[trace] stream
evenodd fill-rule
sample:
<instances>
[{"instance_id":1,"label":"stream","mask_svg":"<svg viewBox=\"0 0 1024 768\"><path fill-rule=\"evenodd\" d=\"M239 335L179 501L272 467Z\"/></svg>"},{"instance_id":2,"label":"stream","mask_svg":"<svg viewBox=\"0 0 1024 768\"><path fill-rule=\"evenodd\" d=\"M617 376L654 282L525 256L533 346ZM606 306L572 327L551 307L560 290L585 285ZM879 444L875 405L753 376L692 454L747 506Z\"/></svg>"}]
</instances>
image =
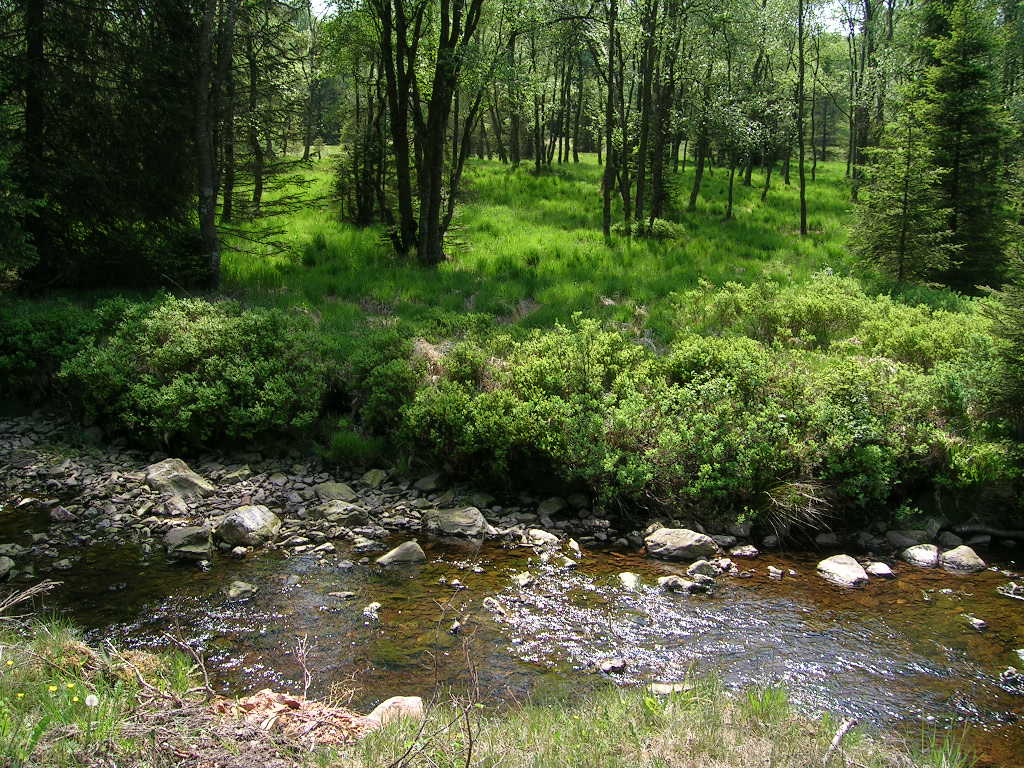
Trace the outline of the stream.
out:
<instances>
[{"instance_id":1,"label":"stream","mask_svg":"<svg viewBox=\"0 0 1024 768\"><path fill-rule=\"evenodd\" d=\"M991 570L964 576L897 563L895 580L873 579L864 590L841 590L813 573L820 554L767 554L743 564L753 570L752 578L721 577L712 594L695 596L663 592L654 585L658 576L685 572L685 566L649 560L636 551L585 548L576 568L547 565L531 549L420 537L429 560L424 564L381 568L341 544L330 556L265 552L239 561L220 556L209 570L173 562L132 545L96 544L88 549L46 604L84 627L91 641L151 648L167 646L166 633L175 634L204 654L217 689L238 695L267 687L301 692L303 671L294 646L305 635L312 696L351 696L352 706L366 708L391 695L473 694L492 704L526 699L570 698L593 685L682 681L687 675L715 672L733 689L760 683L785 682L796 704L806 712L838 712L879 728L902 731L912 742L935 726L962 733L982 765L1024 765L1024 697L1001 686L999 673L1011 664L1022 665L1014 650L1024 647L1024 603L995 593L1014 573ZM35 518L10 511L0 514L0 534L30 535ZM259 588L254 596L229 600L226 587L237 579ZM627 661L623 673L607 676L596 669L613 656ZM645 584L633 592L622 586L617 574L635 571ZM987 620L989 630L976 631L961 616L966 612ZM535 576L532 585L515 587L510 577L525 570ZM774 581L767 576L768 564L798 574ZM381 603L377 619L363 614L370 602Z\"/></svg>"}]
</instances>

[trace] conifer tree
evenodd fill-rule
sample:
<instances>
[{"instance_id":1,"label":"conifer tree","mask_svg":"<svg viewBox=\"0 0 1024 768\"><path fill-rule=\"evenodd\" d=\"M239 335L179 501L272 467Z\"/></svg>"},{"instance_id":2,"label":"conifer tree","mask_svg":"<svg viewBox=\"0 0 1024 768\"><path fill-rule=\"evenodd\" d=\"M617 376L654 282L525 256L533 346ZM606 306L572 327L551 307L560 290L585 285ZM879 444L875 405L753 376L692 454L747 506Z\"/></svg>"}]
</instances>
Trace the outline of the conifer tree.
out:
<instances>
[{"instance_id":1,"label":"conifer tree","mask_svg":"<svg viewBox=\"0 0 1024 768\"><path fill-rule=\"evenodd\" d=\"M936 166L926 130L914 110L912 102L903 107L898 117L887 126L880 146L866 150L873 161L867 169L868 185L866 199L862 198L858 206L853 235L853 248L864 261L875 264L899 282L927 279L934 274L946 272L954 261L950 258L958 247L951 242L952 233L947 225L951 211L940 208L935 189L941 186L947 171Z\"/></svg>"},{"instance_id":2,"label":"conifer tree","mask_svg":"<svg viewBox=\"0 0 1024 768\"><path fill-rule=\"evenodd\" d=\"M924 63L922 103L922 119L929 124L931 148L935 164L945 171L936 187L937 207L946 210L946 225L960 249L959 258L938 276L944 283L960 289L970 289L979 284L998 283L1002 270L1002 193L1000 184L1001 156L1004 131L999 99L993 76L996 71L996 47L991 20L978 0L928 0L922 10Z\"/></svg>"}]
</instances>

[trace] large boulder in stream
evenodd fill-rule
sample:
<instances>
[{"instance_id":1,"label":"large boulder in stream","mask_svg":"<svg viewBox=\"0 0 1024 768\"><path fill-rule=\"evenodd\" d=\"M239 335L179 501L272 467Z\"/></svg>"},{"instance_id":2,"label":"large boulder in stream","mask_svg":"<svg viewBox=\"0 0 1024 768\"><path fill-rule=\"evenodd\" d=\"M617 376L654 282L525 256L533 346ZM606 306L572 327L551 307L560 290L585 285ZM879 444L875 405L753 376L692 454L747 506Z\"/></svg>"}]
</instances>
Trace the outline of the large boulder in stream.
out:
<instances>
[{"instance_id":1,"label":"large boulder in stream","mask_svg":"<svg viewBox=\"0 0 1024 768\"><path fill-rule=\"evenodd\" d=\"M157 492L175 495L185 499L209 496L216 491L216 487L207 480L191 470L185 462L176 458L169 458L145 467L145 481L148 487Z\"/></svg>"},{"instance_id":2,"label":"large boulder in stream","mask_svg":"<svg viewBox=\"0 0 1024 768\"><path fill-rule=\"evenodd\" d=\"M185 526L171 529L164 535L163 542L168 555L171 559L200 561L209 560L212 556L213 548L211 534L208 528L200 526Z\"/></svg>"},{"instance_id":3,"label":"large boulder in stream","mask_svg":"<svg viewBox=\"0 0 1024 768\"><path fill-rule=\"evenodd\" d=\"M718 555L720 551L719 546L710 536L687 529L679 528L661 528L649 534L645 539L645 544L649 555L660 559L669 560L695 561Z\"/></svg>"},{"instance_id":4,"label":"large boulder in stream","mask_svg":"<svg viewBox=\"0 0 1024 768\"><path fill-rule=\"evenodd\" d=\"M840 554L824 559L817 564L817 574L834 585L843 587L856 588L863 587L868 581L868 577L862 566L852 557L844 554Z\"/></svg>"},{"instance_id":5,"label":"large boulder in stream","mask_svg":"<svg viewBox=\"0 0 1024 768\"><path fill-rule=\"evenodd\" d=\"M410 540L398 546L381 556L377 558L375 562L380 565L384 565L417 563L426 561L426 555L416 540Z\"/></svg>"},{"instance_id":6,"label":"large boulder in stream","mask_svg":"<svg viewBox=\"0 0 1024 768\"><path fill-rule=\"evenodd\" d=\"M900 558L909 564L921 567L932 568L937 567L939 560L939 553L938 549L935 545L927 544L920 544L906 549L900 554Z\"/></svg>"},{"instance_id":7,"label":"large boulder in stream","mask_svg":"<svg viewBox=\"0 0 1024 768\"><path fill-rule=\"evenodd\" d=\"M423 528L426 533L438 536L461 536L473 538L483 537L488 531L489 527L487 522L478 508L474 506L460 508L423 510L421 518Z\"/></svg>"},{"instance_id":8,"label":"large boulder in stream","mask_svg":"<svg viewBox=\"0 0 1024 768\"><path fill-rule=\"evenodd\" d=\"M216 534L219 539L232 546L259 546L273 541L277 536L282 526L282 521L266 507L261 505L248 505L236 508L222 519L216 529Z\"/></svg>"},{"instance_id":9,"label":"large boulder in stream","mask_svg":"<svg viewBox=\"0 0 1024 768\"><path fill-rule=\"evenodd\" d=\"M939 563L942 568L949 571L964 572L975 572L985 570L987 565L970 546L961 545L942 553L939 558Z\"/></svg>"}]
</instances>

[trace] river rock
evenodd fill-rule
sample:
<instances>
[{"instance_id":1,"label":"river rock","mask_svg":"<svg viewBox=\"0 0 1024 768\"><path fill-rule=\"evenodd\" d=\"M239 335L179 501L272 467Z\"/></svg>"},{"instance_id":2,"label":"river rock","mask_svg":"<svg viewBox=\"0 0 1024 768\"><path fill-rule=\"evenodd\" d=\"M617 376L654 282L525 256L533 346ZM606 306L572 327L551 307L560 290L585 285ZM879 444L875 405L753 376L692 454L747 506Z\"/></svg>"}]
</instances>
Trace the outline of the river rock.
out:
<instances>
[{"instance_id":1,"label":"river rock","mask_svg":"<svg viewBox=\"0 0 1024 768\"><path fill-rule=\"evenodd\" d=\"M379 488L387 478L387 471L380 469L371 469L362 475L361 480L362 483L372 488Z\"/></svg>"},{"instance_id":2,"label":"river rock","mask_svg":"<svg viewBox=\"0 0 1024 768\"><path fill-rule=\"evenodd\" d=\"M708 536L685 528L662 528L648 535L645 539L645 544L649 555L660 559L671 560L688 560L693 561L707 558L719 554L719 546Z\"/></svg>"},{"instance_id":3,"label":"river rock","mask_svg":"<svg viewBox=\"0 0 1024 768\"><path fill-rule=\"evenodd\" d=\"M200 561L212 558L213 549L212 538L209 529L199 526L186 526L171 529L164 535L163 542L169 558Z\"/></svg>"},{"instance_id":4,"label":"river rock","mask_svg":"<svg viewBox=\"0 0 1024 768\"><path fill-rule=\"evenodd\" d=\"M762 540L762 546L766 549L777 549L780 545L780 539L778 535L772 534L765 536Z\"/></svg>"},{"instance_id":5,"label":"river rock","mask_svg":"<svg viewBox=\"0 0 1024 768\"><path fill-rule=\"evenodd\" d=\"M5 556L0 556L0 580L7 578L13 570L15 566L15 561L9 557Z\"/></svg>"},{"instance_id":6,"label":"river rock","mask_svg":"<svg viewBox=\"0 0 1024 768\"><path fill-rule=\"evenodd\" d=\"M430 534L440 536L461 536L473 538L478 538L484 536L488 529L488 525L479 509L473 506L461 508L428 510L423 511L421 519L424 531Z\"/></svg>"},{"instance_id":7,"label":"river rock","mask_svg":"<svg viewBox=\"0 0 1024 768\"><path fill-rule=\"evenodd\" d=\"M216 491L216 487L207 480L191 470L185 462L176 458L169 458L148 466L144 469L146 485L155 491L179 496L185 499L209 496Z\"/></svg>"},{"instance_id":8,"label":"river rock","mask_svg":"<svg viewBox=\"0 0 1024 768\"><path fill-rule=\"evenodd\" d=\"M677 575L668 575L657 579L658 586L667 591L678 592L689 594L703 590L702 586L695 582L683 578Z\"/></svg>"},{"instance_id":9,"label":"river rock","mask_svg":"<svg viewBox=\"0 0 1024 768\"><path fill-rule=\"evenodd\" d=\"M377 564L385 566L395 564L404 564L424 562L427 558L423 550L415 539L403 543L376 559Z\"/></svg>"},{"instance_id":10,"label":"river rock","mask_svg":"<svg viewBox=\"0 0 1024 768\"><path fill-rule=\"evenodd\" d=\"M232 546L259 546L273 541L281 530L282 521L266 507L261 505L249 505L236 508L221 520L216 529L216 533L219 539Z\"/></svg>"},{"instance_id":11,"label":"river rock","mask_svg":"<svg viewBox=\"0 0 1024 768\"><path fill-rule=\"evenodd\" d=\"M944 531L939 534L937 541L938 545L944 548L949 549L955 548L963 544L963 539L950 531Z\"/></svg>"},{"instance_id":12,"label":"river rock","mask_svg":"<svg viewBox=\"0 0 1024 768\"><path fill-rule=\"evenodd\" d=\"M729 554L734 557L745 558L755 558L759 556L760 552L755 546L748 544L734 547L729 550Z\"/></svg>"},{"instance_id":13,"label":"river rock","mask_svg":"<svg viewBox=\"0 0 1024 768\"><path fill-rule=\"evenodd\" d=\"M659 696L668 696L674 694L687 692L693 689L693 684L689 683L672 683L656 682L648 685L647 689L651 694Z\"/></svg>"},{"instance_id":14,"label":"river rock","mask_svg":"<svg viewBox=\"0 0 1024 768\"><path fill-rule=\"evenodd\" d=\"M58 506L50 511L49 515L50 521L62 523L77 521L77 516L62 506Z\"/></svg>"},{"instance_id":15,"label":"river rock","mask_svg":"<svg viewBox=\"0 0 1024 768\"><path fill-rule=\"evenodd\" d=\"M624 672L627 667L626 661L620 657L603 660L599 665L599 668L602 673L609 674L618 674Z\"/></svg>"},{"instance_id":16,"label":"river rock","mask_svg":"<svg viewBox=\"0 0 1024 768\"><path fill-rule=\"evenodd\" d=\"M382 605L378 602L371 602L364 607L361 614L366 618L375 620L379 619L379 611Z\"/></svg>"},{"instance_id":17,"label":"river rock","mask_svg":"<svg viewBox=\"0 0 1024 768\"><path fill-rule=\"evenodd\" d=\"M415 482L414 487L417 490L424 493L433 493L440 489L440 477L439 473L434 473L421 478Z\"/></svg>"},{"instance_id":18,"label":"river rock","mask_svg":"<svg viewBox=\"0 0 1024 768\"><path fill-rule=\"evenodd\" d=\"M347 484L338 482L323 482L314 486L314 491L317 497L322 501L326 502L334 500L340 500L346 502L353 502L357 500L358 496Z\"/></svg>"},{"instance_id":19,"label":"river rock","mask_svg":"<svg viewBox=\"0 0 1024 768\"><path fill-rule=\"evenodd\" d=\"M784 573L782 570L774 566L768 566L767 570L769 578L773 580L782 580Z\"/></svg>"},{"instance_id":20,"label":"river rock","mask_svg":"<svg viewBox=\"0 0 1024 768\"><path fill-rule=\"evenodd\" d=\"M938 549L935 545L927 544L920 544L915 546L909 547L900 554L901 559L910 564L921 567L932 568L937 567L939 560L939 553Z\"/></svg>"},{"instance_id":21,"label":"river rock","mask_svg":"<svg viewBox=\"0 0 1024 768\"><path fill-rule=\"evenodd\" d=\"M931 538L925 530L891 530L886 532L885 537L887 541L892 547L902 550L926 543Z\"/></svg>"},{"instance_id":22,"label":"river rock","mask_svg":"<svg viewBox=\"0 0 1024 768\"><path fill-rule=\"evenodd\" d=\"M960 615L971 627L978 631L984 631L988 629L988 625L986 621L970 614L965 613Z\"/></svg>"},{"instance_id":23,"label":"river rock","mask_svg":"<svg viewBox=\"0 0 1024 768\"><path fill-rule=\"evenodd\" d=\"M563 511L567 506L567 502L562 497L551 497L544 500L538 505L537 514L542 518L546 517L549 518Z\"/></svg>"},{"instance_id":24,"label":"river rock","mask_svg":"<svg viewBox=\"0 0 1024 768\"><path fill-rule=\"evenodd\" d=\"M713 578L719 574L714 565L708 561L702 559L691 564L687 569L687 575L693 577L697 575L701 575Z\"/></svg>"},{"instance_id":25,"label":"river rock","mask_svg":"<svg viewBox=\"0 0 1024 768\"><path fill-rule=\"evenodd\" d=\"M840 543L838 535L833 532L822 532L815 536L814 542L818 547L827 548L831 548L838 547Z\"/></svg>"},{"instance_id":26,"label":"river rock","mask_svg":"<svg viewBox=\"0 0 1024 768\"><path fill-rule=\"evenodd\" d=\"M511 581L517 586L521 588L527 587L534 583L534 577L528 572L521 572L511 576Z\"/></svg>"},{"instance_id":27,"label":"river rock","mask_svg":"<svg viewBox=\"0 0 1024 768\"><path fill-rule=\"evenodd\" d=\"M537 528L532 528L527 531L526 536L527 542L533 546L542 547L556 547L560 544L557 536L547 531Z\"/></svg>"},{"instance_id":28,"label":"river rock","mask_svg":"<svg viewBox=\"0 0 1024 768\"><path fill-rule=\"evenodd\" d=\"M253 596L259 589L248 582L240 581L233 581L229 587L228 592L229 599L238 599Z\"/></svg>"},{"instance_id":29,"label":"river rock","mask_svg":"<svg viewBox=\"0 0 1024 768\"><path fill-rule=\"evenodd\" d=\"M329 522L349 527L353 527L367 524L369 520L366 510L359 506L340 499L333 499L313 509L311 517L324 519Z\"/></svg>"},{"instance_id":30,"label":"river rock","mask_svg":"<svg viewBox=\"0 0 1024 768\"><path fill-rule=\"evenodd\" d=\"M738 540L735 536L724 534L713 534L711 537L721 549L729 549L737 544Z\"/></svg>"},{"instance_id":31,"label":"river rock","mask_svg":"<svg viewBox=\"0 0 1024 768\"><path fill-rule=\"evenodd\" d=\"M866 573L870 576L876 578L883 578L890 579L895 578L895 574L889 566L883 562L870 562L866 569Z\"/></svg>"},{"instance_id":32,"label":"river rock","mask_svg":"<svg viewBox=\"0 0 1024 768\"><path fill-rule=\"evenodd\" d=\"M817 574L834 585L844 587L862 587L867 583L868 577L861 565L849 555L842 554L827 558L819 562L817 566Z\"/></svg>"},{"instance_id":33,"label":"river rock","mask_svg":"<svg viewBox=\"0 0 1024 768\"><path fill-rule=\"evenodd\" d=\"M949 571L966 572L975 572L985 570L987 565L975 552L971 547L961 545L942 553L939 558L939 563L942 568Z\"/></svg>"},{"instance_id":34,"label":"river rock","mask_svg":"<svg viewBox=\"0 0 1024 768\"><path fill-rule=\"evenodd\" d=\"M635 591L640 587L641 579L639 575L633 572L623 572L617 575L624 588L631 591Z\"/></svg>"},{"instance_id":35,"label":"river rock","mask_svg":"<svg viewBox=\"0 0 1024 768\"><path fill-rule=\"evenodd\" d=\"M424 717L424 704L422 698L414 696L405 697L401 696L396 696L388 699L377 706L365 719L370 726L380 727L401 719L409 719L415 721L421 721Z\"/></svg>"}]
</instances>

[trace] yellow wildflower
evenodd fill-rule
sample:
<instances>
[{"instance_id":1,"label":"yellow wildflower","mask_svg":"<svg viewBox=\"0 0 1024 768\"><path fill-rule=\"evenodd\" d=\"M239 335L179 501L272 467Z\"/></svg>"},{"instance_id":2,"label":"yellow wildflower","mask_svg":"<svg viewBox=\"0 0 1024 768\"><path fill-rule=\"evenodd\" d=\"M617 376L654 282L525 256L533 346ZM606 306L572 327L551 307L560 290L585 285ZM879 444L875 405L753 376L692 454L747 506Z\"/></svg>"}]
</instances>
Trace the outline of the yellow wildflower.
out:
<instances>
[{"instance_id":1,"label":"yellow wildflower","mask_svg":"<svg viewBox=\"0 0 1024 768\"><path fill-rule=\"evenodd\" d=\"M24 698L25 693L19 692L15 696L19 699Z\"/></svg>"},{"instance_id":2,"label":"yellow wildflower","mask_svg":"<svg viewBox=\"0 0 1024 768\"><path fill-rule=\"evenodd\" d=\"M58 691L58 687L56 685L49 685L48 688L49 692L53 693L54 692Z\"/></svg>"},{"instance_id":3,"label":"yellow wildflower","mask_svg":"<svg viewBox=\"0 0 1024 768\"><path fill-rule=\"evenodd\" d=\"M7 660L6 663L7 666L13 666L13 660Z\"/></svg>"},{"instance_id":4,"label":"yellow wildflower","mask_svg":"<svg viewBox=\"0 0 1024 768\"><path fill-rule=\"evenodd\" d=\"M75 696L73 696L72 699L73 702L77 702L79 701L79 697Z\"/></svg>"},{"instance_id":5,"label":"yellow wildflower","mask_svg":"<svg viewBox=\"0 0 1024 768\"><path fill-rule=\"evenodd\" d=\"M75 688L75 684L73 683L67 683L66 686L68 690L73 689Z\"/></svg>"}]
</instances>

